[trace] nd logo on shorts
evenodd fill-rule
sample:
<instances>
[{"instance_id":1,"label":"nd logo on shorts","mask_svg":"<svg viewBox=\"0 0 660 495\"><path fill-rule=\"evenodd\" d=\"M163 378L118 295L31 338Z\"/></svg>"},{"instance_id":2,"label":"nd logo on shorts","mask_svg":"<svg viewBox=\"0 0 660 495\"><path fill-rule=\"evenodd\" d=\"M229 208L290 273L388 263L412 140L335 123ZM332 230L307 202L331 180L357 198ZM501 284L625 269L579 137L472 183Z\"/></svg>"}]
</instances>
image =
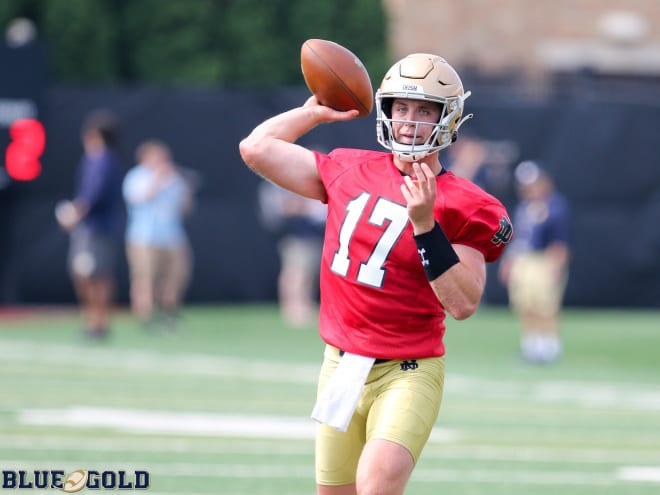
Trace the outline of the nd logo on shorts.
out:
<instances>
[{"instance_id":1,"label":"nd logo on shorts","mask_svg":"<svg viewBox=\"0 0 660 495\"><path fill-rule=\"evenodd\" d=\"M413 360L405 360L401 361L400 366L401 371L416 370L419 366L416 359L411 359Z\"/></svg>"}]
</instances>

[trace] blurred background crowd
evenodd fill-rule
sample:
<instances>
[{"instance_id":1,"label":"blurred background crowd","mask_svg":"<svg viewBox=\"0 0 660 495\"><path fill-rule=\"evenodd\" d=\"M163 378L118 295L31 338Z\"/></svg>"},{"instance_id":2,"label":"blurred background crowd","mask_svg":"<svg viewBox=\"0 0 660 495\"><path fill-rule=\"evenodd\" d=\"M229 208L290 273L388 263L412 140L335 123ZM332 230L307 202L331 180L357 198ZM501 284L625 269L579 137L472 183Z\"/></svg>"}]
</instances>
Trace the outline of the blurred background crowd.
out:
<instances>
[{"instance_id":1,"label":"blurred background crowd","mask_svg":"<svg viewBox=\"0 0 660 495\"><path fill-rule=\"evenodd\" d=\"M297 0L261 2L250 0L69 0L65 2L6 0L0 4L0 28L4 29L0 50L0 151L0 306L70 304L77 298L66 267L69 240L52 213L60 200L74 197L76 171L83 151L79 132L86 117L96 108L111 110L121 124L118 150L125 172L138 163L135 153L141 143L156 138L195 179L195 208L184 221L195 264L189 265L184 299L189 303L254 302L289 297L281 290L315 285L287 265L282 246L294 244L300 250L291 258L303 266L317 262L284 235L282 218L273 218L274 206L264 208L264 199L283 205L285 200L263 190L263 181L241 165L237 144L262 119L304 101L308 95L300 71L299 47L308 38L327 38L347 46L363 60L375 85L391 62L412 51L442 54L459 72L472 95L465 108L476 116L463 127L458 142L440 158L496 196L513 212L520 199L513 171L519 163L532 159L542 165L571 210L567 236L571 243L564 300L567 305L598 307L660 307L660 172L657 133L660 123L660 11L655 0L562 0L526 2L515 0L338 0L333 2ZM336 146L377 149L373 116L339 125L322 126L303 138L305 144L330 149ZM123 251L115 268L117 301L128 304L131 298L129 261ZM484 299L490 304L507 304L508 291L493 265ZM292 322L308 320L307 309L293 306L287 310ZM285 266L294 271L293 282L281 282ZM15 158L16 149L28 149L29 160ZM36 125L25 131L20 124L26 118ZM300 214L296 226L303 230Z\"/></svg>"}]
</instances>

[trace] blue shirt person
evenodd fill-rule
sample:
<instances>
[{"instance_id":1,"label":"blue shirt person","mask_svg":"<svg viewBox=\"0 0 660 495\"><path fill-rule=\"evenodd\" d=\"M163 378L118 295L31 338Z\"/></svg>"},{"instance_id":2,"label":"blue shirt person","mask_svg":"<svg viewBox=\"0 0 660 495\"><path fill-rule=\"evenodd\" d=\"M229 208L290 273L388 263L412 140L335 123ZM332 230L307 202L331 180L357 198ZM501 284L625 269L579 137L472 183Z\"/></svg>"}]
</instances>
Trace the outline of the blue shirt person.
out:
<instances>
[{"instance_id":1,"label":"blue shirt person","mask_svg":"<svg viewBox=\"0 0 660 495\"><path fill-rule=\"evenodd\" d=\"M528 160L521 163L515 169L515 179L520 200L514 212L513 223L516 227L516 234L500 265L499 276L508 289L510 305L520 321L521 329L521 351L523 359L535 363L548 363L557 360L561 356L560 321L563 299L568 277L568 266L570 254L570 208L566 199L555 188L553 180L538 162Z\"/></svg>"},{"instance_id":2,"label":"blue shirt person","mask_svg":"<svg viewBox=\"0 0 660 495\"><path fill-rule=\"evenodd\" d=\"M132 309L137 318L150 327L155 323L164 322L166 330L173 330L177 320L177 313L190 276L192 261L188 238L185 230L184 221L192 206L192 187L173 162L171 151L165 143L157 140L148 140L141 144L136 151L137 164L127 174L123 183L123 193L128 215L125 237L130 273L131 288L130 292Z\"/></svg>"},{"instance_id":3,"label":"blue shirt person","mask_svg":"<svg viewBox=\"0 0 660 495\"><path fill-rule=\"evenodd\" d=\"M70 233L70 246L68 258L68 268L81 306L84 334L90 337L104 337L109 333L110 314L114 294L116 259L121 235L122 209L121 184L123 176L123 167L118 151L118 119L113 113L105 110L91 112L82 126L81 137L84 150L78 169L75 199L58 203L55 211L57 220L61 227Z\"/></svg>"}]
</instances>

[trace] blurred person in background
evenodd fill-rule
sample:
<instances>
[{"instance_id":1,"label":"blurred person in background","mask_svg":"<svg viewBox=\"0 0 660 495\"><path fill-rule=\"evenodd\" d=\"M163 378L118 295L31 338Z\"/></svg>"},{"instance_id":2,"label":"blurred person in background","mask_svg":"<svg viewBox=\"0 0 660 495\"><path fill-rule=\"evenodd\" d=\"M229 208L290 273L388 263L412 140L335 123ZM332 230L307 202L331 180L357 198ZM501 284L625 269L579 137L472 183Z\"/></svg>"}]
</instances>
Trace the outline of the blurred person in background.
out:
<instances>
[{"instance_id":1,"label":"blurred person in background","mask_svg":"<svg viewBox=\"0 0 660 495\"><path fill-rule=\"evenodd\" d=\"M290 192L268 181L263 181L258 192L262 224L277 238L277 246L280 259L280 270L278 280L278 298L283 319L290 326L296 328L308 326L314 322L317 316L317 288L327 207L319 202Z\"/></svg>"},{"instance_id":2,"label":"blurred person in background","mask_svg":"<svg viewBox=\"0 0 660 495\"><path fill-rule=\"evenodd\" d=\"M486 164L487 154L486 147L482 140L470 133L462 133L461 138L446 150L446 165L447 170L451 170L454 174L477 183L482 188L486 189L486 185L483 176L482 167Z\"/></svg>"},{"instance_id":3,"label":"blurred person in background","mask_svg":"<svg viewBox=\"0 0 660 495\"><path fill-rule=\"evenodd\" d=\"M96 338L108 336L114 295L116 260L120 244L123 209L121 191L123 167L118 150L119 121L113 113L105 110L96 110L88 116L82 126L81 135L84 152L78 169L76 192L74 200L60 202L56 208L56 217L62 228L70 233L70 246L68 258L68 267L81 308L85 336Z\"/></svg>"},{"instance_id":4,"label":"blurred person in background","mask_svg":"<svg viewBox=\"0 0 660 495\"><path fill-rule=\"evenodd\" d=\"M174 163L171 151L165 143L157 140L147 140L138 146L136 153L137 165L130 169L123 182L123 194L128 214L125 238L130 275L130 297L133 314L147 327L160 324L169 331L176 329L181 301L190 278L192 265L192 255L184 224L185 217L190 213L193 203L193 187Z\"/></svg>"},{"instance_id":5,"label":"blurred person in background","mask_svg":"<svg viewBox=\"0 0 660 495\"><path fill-rule=\"evenodd\" d=\"M567 284L570 250L569 244L570 214L568 202L555 188L553 180L538 162L528 160L520 163L515 169L514 176L520 200L514 212L513 220L516 226L516 236L500 263L499 272L500 278L507 288L511 307L519 319L521 327L521 337L520 344L522 356L525 360L534 363L550 363L556 361L561 355L560 319L564 293Z\"/></svg>"},{"instance_id":6,"label":"blurred person in background","mask_svg":"<svg viewBox=\"0 0 660 495\"><path fill-rule=\"evenodd\" d=\"M484 139L472 132L463 132L459 140L446 150L446 154L442 157L444 166L458 176L472 181L486 191L503 201L516 196L512 186L512 169L516 166L519 153L519 147L515 142L507 140L490 140Z\"/></svg>"}]
</instances>

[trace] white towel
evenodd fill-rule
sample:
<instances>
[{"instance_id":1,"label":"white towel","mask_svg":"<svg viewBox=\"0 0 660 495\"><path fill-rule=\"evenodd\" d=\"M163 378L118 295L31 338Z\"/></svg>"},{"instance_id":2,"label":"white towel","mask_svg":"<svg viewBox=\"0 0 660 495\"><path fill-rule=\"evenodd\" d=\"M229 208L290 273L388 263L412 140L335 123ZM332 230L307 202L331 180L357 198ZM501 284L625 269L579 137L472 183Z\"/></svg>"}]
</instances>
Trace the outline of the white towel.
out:
<instances>
[{"instance_id":1,"label":"white towel","mask_svg":"<svg viewBox=\"0 0 660 495\"><path fill-rule=\"evenodd\" d=\"M329 380L318 398L313 410L311 417L320 423L324 423L342 432L346 431L353 415L368 375L376 359L349 353L344 353L333 375Z\"/></svg>"}]
</instances>

